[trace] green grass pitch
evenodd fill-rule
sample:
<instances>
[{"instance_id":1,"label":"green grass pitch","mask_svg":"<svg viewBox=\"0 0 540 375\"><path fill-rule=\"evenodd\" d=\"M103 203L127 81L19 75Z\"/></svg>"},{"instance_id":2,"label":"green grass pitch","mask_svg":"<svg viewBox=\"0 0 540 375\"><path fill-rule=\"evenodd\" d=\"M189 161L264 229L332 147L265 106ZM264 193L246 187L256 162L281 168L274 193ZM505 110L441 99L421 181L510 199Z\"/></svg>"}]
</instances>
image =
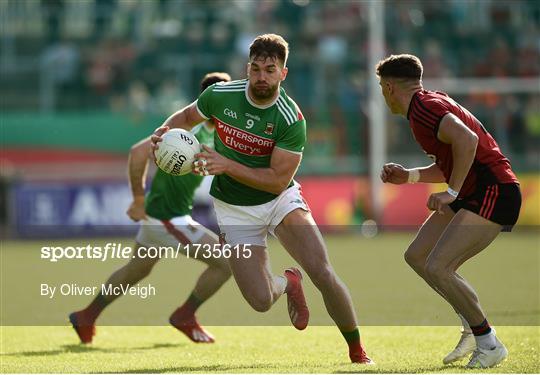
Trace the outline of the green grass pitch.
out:
<instances>
[{"instance_id":1,"label":"green grass pitch","mask_svg":"<svg viewBox=\"0 0 540 375\"><path fill-rule=\"evenodd\" d=\"M345 344L337 329L330 324L319 294L308 279L305 283L306 297L312 313L311 325L301 333L287 324L286 303L283 297L268 313L262 314L250 310L231 280L200 311L199 318L217 338L214 345L193 344L180 333L165 324L168 314L186 297L203 266L190 260L163 261L145 282L152 282L163 294L163 301L156 296L156 303L140 302L126 297L112 304L100 319L96 338L92 345L81 346L66 319L67 313L86 304L90 298L83 297L61 302L47 313L58 315L64 323L51 326L2 326L0 341L1 373L150 373L187 372L216 373L462 373L465 360L454 366L442 366L442 357L453 348L459 337L458 322L450 310L404 263L402 254L414 233L386 233L368 240L359 236L334 234L325 236L331 259L338 273L351 290L361 326L361 334L370 356L377 362L377 366L360 366L349 363ZM508 360L496 368L475 372L498 373L540 373L539 285L540 245L538 233L518 232L502 235L484 252L463 267L460 271L477 289L488 316L510 353ZM2 312L10 303L23 312L33 306L21 296L22 290L9 291L15 287L16 275L24 275L42 241L3 241L2 246ZM85 264L69 263L79 282L102 282L121 262L105 262L90 277L81 272ZM118 326L116 319L127 312L148 316L159 315L163 323L141 326ZM272 266L276 273L293 262L276 242L272 240L270 247ZM37 275L42 267L49 275L48 265L39 260L33 269ZM75 277L72 273L57 274L58 278ZM100 239L87 241L105 243L111 240ZM71 241L63 240L54 242L65 245ZM241 325L237 321L244 321L255 326Z\"/></svg>"},{"instance_id":2,"label":"green grass pitch","mask_svg":"<svg viewBox=\"0 0 540 375\"><path fill-rule=\"evenodd\" d=\"M455 366L443 366L441 360L447 350L452 348L459 336L456 327L366 327L361 330L371 356L378 362L376 366L350 365L341 336L334 327L312 327L303 332L297 332L291 327L211 327L218 340L214 345L192 344L170 327L99 327L97 341L89 346L78 345L69 327L5 327L2 334L2 371L9 373L93 373L97 372L116 373L165 373L169 372L238 373L346 373L354 372L409 373L443 372L450 373L471 372L463 370L464 361ZM539 328L523 327L498 327L499 335L510 351L509 359L498 367L484 372L492 373L537 373L539 369Z\"/></svg>"}]
</instances>

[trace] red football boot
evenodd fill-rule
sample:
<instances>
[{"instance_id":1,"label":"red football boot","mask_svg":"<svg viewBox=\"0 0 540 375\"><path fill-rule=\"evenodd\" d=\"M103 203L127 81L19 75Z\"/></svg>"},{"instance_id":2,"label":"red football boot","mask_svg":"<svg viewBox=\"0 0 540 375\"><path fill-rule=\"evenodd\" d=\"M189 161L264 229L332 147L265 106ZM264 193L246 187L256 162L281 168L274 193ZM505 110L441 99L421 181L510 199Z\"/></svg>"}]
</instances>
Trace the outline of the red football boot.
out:
<instances>
[{"instance_id":1,"label":"red football boot","mask_svg":"<svg viewBox=\"0 0 540 375\"><path fill-rule=\"evenodd\" d=\"M195 316L183 314L183 310L178 309L170 316L169 320L170 324L183 333L191 340L196 343L214 343L215 341L214 336L200 326Z\"/></svg>"},{"instance_id":2,"label":"red football boot","mask_svg":"<svg viewBox=\"0 0 540 375\"><path fill-rule=\"evenodd\" d=\"M85 315L84 309L80 311L74 312L69 315L69 319L78 336L82 344L88 344L92 342L93 337L96 333L96 328L93 321L87 318Z\"/></svg>"},{"instance_id":3,"label":"red football boot","mask_svg":"<svg viewBox=\"0 0 540 375\"><path fill-rule=\"evenodd\" d=\"M302 275L299 269L293 267L285 270L284 274L288 281L286 289L289 316L294 327L299 330L303 330L307 327L309 320L309 311L305 299L302 286Z\"/></svg>"},{"instance_id":4,"label":"red football boot","mask_svg":"<svg viewBox=\"0 0 540 375\"><path fill-rule=\"evenodd\" d=\"M376 363L368 357L362 345L362 344L358 345L354 345L350 346L349 351L349 356L352 363L366 364L370 365L374 365Z\"/></svg>"}]
</instances>

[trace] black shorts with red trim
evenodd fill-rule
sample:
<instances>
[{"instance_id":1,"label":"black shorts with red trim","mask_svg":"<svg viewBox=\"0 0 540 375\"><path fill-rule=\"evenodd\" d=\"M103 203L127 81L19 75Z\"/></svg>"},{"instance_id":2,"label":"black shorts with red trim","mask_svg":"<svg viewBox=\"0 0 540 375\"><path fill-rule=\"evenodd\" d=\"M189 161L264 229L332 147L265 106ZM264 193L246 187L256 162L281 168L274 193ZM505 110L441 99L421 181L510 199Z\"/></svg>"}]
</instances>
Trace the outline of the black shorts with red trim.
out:
<instances>
[{"instance_id":1,"label":"black shorts with red trim","mask_svg":"<svg viewBox=\"0 0 540 375\"><path fill-rule=\"evenodd\" d=\"M502 231L510 232L517 221L519 215L521 204L521 194L519 184L509 183L511 184L496 184L480 187L470 196L458 199L448 205L454 212L458 212L462 208L475 213L491 221L503 226Z\"/></svg>"}]
</instances>

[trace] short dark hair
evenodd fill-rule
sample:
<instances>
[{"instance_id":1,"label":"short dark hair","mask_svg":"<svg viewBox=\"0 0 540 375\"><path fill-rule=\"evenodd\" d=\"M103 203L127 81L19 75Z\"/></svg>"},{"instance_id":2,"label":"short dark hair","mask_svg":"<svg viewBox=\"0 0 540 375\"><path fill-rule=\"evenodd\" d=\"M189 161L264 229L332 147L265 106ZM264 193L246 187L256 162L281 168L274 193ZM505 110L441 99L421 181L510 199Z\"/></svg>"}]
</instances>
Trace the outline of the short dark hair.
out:
<instances>
[{"instance_id":1,"label":"short dark hair","mask_svg":"<svg viewBox=\"0 0 540 375\"><path fill-rule=\"evenodd\" d=\"M201 81L200 86L200 91L202 92L211 85L218 82L227 82L231 81L231 78L229 74L224 72L212 72L207 74L206 74Z\"/></svg>"},{"instance_id":2,"label":"short dark hair","mask_svg":"<svg viewBox=\"0 0 540 375\"><path fill-rule=\"evenodd\" d=\"M421 81L423 72L423 67L419 58L413 55L407 54L401 54L399 55L392 55L380 61L379 62L376 67L376 74L380 77L388 77L405 79L410 80L415 79Z\"/></svg>"},{"instance_id":3,"label":"short dark hair","mask_svg":"<svg viewBox=\"0 0 540 375\"><path fill-rule=\"evenodd\" d=\"M281 61L285 67L288 56L289 50L288 44L282 36L275 34L264 34L256 37L254 41L250 44L249 55L250 60L253 58L260 58L264 59L269 58L275 58Z\"/></svg>"}]
</instances>

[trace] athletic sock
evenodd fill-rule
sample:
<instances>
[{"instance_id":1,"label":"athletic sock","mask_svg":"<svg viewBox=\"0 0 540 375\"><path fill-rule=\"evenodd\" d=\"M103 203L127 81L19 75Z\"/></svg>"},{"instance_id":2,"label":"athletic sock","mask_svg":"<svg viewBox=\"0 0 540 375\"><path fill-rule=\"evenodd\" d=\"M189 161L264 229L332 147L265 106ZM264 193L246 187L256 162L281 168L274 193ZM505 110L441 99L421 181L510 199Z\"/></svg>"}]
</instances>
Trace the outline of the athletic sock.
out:
<instances>
[{"instance_id":1,"label":"athletic sock","mask_svg":"<svg viewBox=\"0 0 540 375\"><path fill-rule=\"evenodd\" d=\"M463 315L459 313L457 314L460 319L461 320L463 329L461 330L465 333L472 333L471 327L470 326L468 322L463 316Z\"/></svg>"},{"instance_id":2,"label":"athletic sock","mask_svg":"<svg viewBox=\"0 0 540 375\"><path fill-rule=\"evenodd\" d=\"M484 321L479 325L475 326L471 326L471 329L474 335L476 336L480 336L488 334L491 332L491 328L486 318Z\"/></svg>"},{"instance_id":3,"label":"athletic sock","mask_svg":"<svg viewBox=\"0 0 540 375\"><path fill-rule=\"evenodd\" d=\"M203 304L204 300L202 300L198 297L192 292L188 298L182 306L176 310L175 315L177 314L183 317L188 317L193 316L199 307Z\"/></svg>"},{"instance_id":4,"label":"athletic sock","mask_svg":"<svg viewBox=\"0 0 540 375\"><path fill-rule=\"evenodd\" d=\"M286 277L282 276L274 276L274 280L277 290L281 292L280 294L284 294L286 291L287 284L288 282Z\"/></svg>"},{"instance_id":5,"label":"athletic sock","mask_svg":"<svg viewBox=\"0 0 540 375\"><path fill-rule=\"evenodd\" d=\"M102 311L113 301L106 300L102 293L99 293L91 303L83 310L85 315L91 322L87 322L93 324Z\"/></svg>"},{"instance_id":6,"label":"athletic sock","mask_svg":"<svg viewBox=\"0 0 540 375\"><path fill-rule=\"evenodd\" d=\"M484 321L480 325L476 326L471 326L471 329L475 337L476 343L479 348L488 349L493 349L497 346L495 335L488 322L485 318Z\"/></svg>"},{"instance_id":7,"label":"athletic sock","mask_svg":"<svg viewBox=\"0 0 540 375\"><path fill-rule=\"evenodd\" d=\"M357 328L352 331L348 331L348 332L340 330L347 343L349 347L349 352L350 354L363 351L362 345L361 345L359 329Z\"/></svg>"}]
</instances>

